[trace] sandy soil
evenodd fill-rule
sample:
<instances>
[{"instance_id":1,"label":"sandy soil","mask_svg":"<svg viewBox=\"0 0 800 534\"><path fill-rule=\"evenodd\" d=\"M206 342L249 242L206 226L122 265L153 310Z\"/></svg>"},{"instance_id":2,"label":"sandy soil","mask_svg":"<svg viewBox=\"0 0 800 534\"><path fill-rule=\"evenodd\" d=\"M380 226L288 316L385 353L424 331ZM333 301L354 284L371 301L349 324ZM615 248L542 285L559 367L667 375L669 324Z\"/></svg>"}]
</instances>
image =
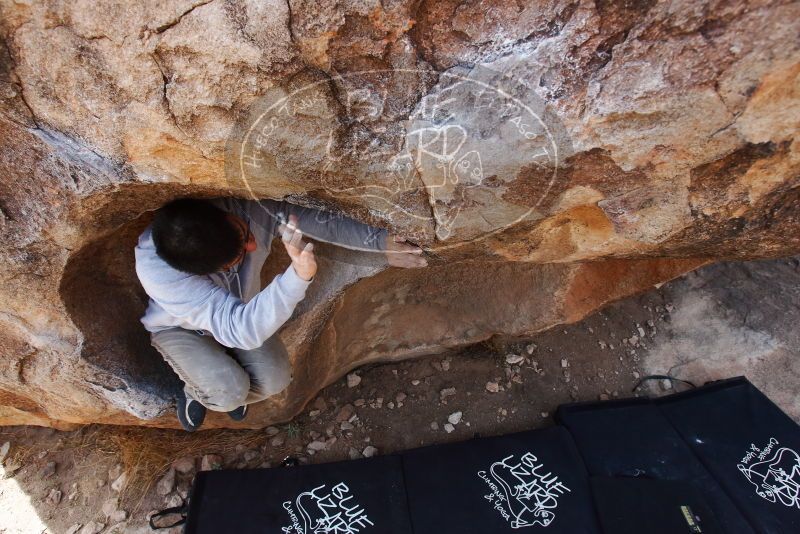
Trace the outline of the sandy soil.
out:
<instances>
[{"instance_id":1,"label":"sandy soil","mask_svg":"<svg viewBox=\"0 0 800 534\"><path fill-rule=\"evenodd\" d=\"M259 431L210 431L193 435L172 431L93 426L69 433L31 427L11 427L0 430L0 444L10 443L0 474L0 533L43 533L150 532L146 518L154 510L181 503L196 470L205 467L249 468L276 465L286 456L298 456L303 463L327 462L373 454L384 454L419 446L465 440L477 435L496 435L554 424L551 415L560 403L630 396L641 375L667 372L699 383L744 373L796 419L800 419L798 392L800 382L800 260L790 260L714 265L647 293L615 303L576 324L553 329L531 339L499 340L452 354L399 363L366 367L330 386L292 423ZM660 394L670 391L662 382L652 382L639 394ZM461 421L451 427L447 417L461 411Z\"/></svg>"}]
</instances>

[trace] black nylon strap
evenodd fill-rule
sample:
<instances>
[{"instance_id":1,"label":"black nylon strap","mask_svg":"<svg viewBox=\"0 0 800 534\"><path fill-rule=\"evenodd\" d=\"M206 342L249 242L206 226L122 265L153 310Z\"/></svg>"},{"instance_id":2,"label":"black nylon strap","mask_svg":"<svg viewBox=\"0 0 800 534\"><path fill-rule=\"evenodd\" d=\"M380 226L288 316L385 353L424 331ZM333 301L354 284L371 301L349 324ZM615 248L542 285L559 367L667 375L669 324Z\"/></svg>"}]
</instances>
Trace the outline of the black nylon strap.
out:
<instances>
[{"instance_id":1,"label":"black nylon strap","mask_svg":"<svg viewBox=\"0 0 800 534\"><path fill-rule=\"evenodd\" d=\"M668 380L672 382L677 382L685 384L689 386L693 389L697 386L691 382L686 380L680 379L667 375L647 375L649 376L642 377L633 388L631 392L635 392L646 382L652 380Z\"/></svg>"},{"instance_id":2,"label":"black nylon strap","mask_svg":"<svg viewBox=\"0 0 800 534\"><path fill-rule=\"evenodd\" d=\"M168 529L184 524L186 521L188 508L186 503L183 503L182 505L165 509L158 512L152 515L149 520L149 524L152 530ZM168 525L156 525L156 519L171 515L179 513L181 517L175 522Z\"/></svg>"},{"instance_id":3,"label":"black nylon strap","mask_svg":"<svg viewBox=\"0 0 800 534\"><path fill-rule=\"evenodd\" d=\"M299 465L299 461L296 457L288 456L282 461L281 466L284 467L295 467Z\"/></svg>"}]
</instances>

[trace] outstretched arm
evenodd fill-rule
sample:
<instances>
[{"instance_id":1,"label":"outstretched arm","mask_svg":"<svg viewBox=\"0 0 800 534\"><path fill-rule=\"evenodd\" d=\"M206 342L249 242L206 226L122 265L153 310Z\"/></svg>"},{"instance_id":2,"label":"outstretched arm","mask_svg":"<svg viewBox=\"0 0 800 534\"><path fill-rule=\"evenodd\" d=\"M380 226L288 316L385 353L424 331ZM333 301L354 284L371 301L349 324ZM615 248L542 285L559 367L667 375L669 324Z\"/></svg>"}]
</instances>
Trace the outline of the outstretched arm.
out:
<instances>
[{"instance_id":1,"label":"outstretched arm","mask_svg":"<svg viewBox=\"0 0 800 534\"><path fill-rule=\"evenodd\" d=\"M263 200L262 202L270 212L275 213L284 222L288 222L290 216L296 217L300 229L310 238L348 248L359 250L385 250L386 230L372 227L354 220L343 215L301 206L282 201Z\"/></svg>"},{"instance_id":2,"label":"outstretched arm","mask_svg":"<svg viewBox=\"0 0 800 534\"><path fill-rule=\"evenodd\" d=\"M386 230L372 227L342 215L283 202L264 200L265 205L271 212L283 217L288 221L291 216L296 217L299 228L309 237L348 248L360 250L375 250L384 252L389 265L408 268L426 266L427 262L422 256L422 250L418 247L408 243L402 238L389 234Z\"/></svg>"}]
</instances>

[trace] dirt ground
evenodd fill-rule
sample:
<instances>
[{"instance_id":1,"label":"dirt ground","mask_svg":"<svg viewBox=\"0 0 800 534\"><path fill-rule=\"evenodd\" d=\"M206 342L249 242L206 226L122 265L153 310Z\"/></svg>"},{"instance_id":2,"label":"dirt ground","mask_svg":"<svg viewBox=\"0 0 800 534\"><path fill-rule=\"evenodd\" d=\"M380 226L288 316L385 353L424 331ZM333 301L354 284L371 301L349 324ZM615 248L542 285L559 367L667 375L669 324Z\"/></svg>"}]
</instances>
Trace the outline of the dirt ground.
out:
<instances>
[{"instance_id":1,"label":"dirt ground","mask_svg":"<svg viewBox=\"0 0 800 534\"><path fill-rule=\"evenodd\" d=\"M552 414L561 403L670 392L669 384L654 380L638 393L631 391L642 376L661 372L697 382L745 374L793 417L800 421L800 331L800 259L712 265L652 291L613 304L575 324L559 327L529 339L499 340L455 353L405 362L365 367L325 389L300 417L288 424L259 431L210 431L192 435L174 431L92 426L68 433L33 427L0 428L0 533L47 533L150 532L145 522L152 511L180 503L188 492L194 472L202 468L247 468L275 466L291 454L304 463L328 462L417 447L552 425Z\"/></svg>"}]
</instances>

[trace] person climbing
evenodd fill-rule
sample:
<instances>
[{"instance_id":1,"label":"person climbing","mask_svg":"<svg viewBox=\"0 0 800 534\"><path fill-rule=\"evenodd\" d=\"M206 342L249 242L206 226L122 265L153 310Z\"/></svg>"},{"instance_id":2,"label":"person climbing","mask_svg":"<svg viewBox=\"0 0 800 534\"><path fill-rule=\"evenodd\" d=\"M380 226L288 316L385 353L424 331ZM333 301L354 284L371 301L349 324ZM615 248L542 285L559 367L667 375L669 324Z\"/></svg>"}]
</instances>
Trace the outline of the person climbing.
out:
<instances>
[{"instance_id":1,"label":"person climbing","mask_svg":"<svg viewBox=\"0 0 800 534\"><path fill-rule=\"evenodd\" d=\"M201 426L208 410L226 412L237 422L245 418L249 405L282 392L291 383L292 373L287 351L276 332L289 319L315 277L317 266L313 244L304 242L303 235L349 248L376 250L385 254L389 265L401 267L423 267L427 265L419 248L383 230L322 211L273 200L256 201L228 198L204 200L186 198L173 201L157 210L153 222L140 236L135 251L136 274L150 299L141 323L151 334L151 342L184 383L184 389L177 401L177 416L183 428L191 433ZM270 251L272 239L280 235L292 264L262 290L260 281L261 269Z\"/></svg>"}]
</instances>

